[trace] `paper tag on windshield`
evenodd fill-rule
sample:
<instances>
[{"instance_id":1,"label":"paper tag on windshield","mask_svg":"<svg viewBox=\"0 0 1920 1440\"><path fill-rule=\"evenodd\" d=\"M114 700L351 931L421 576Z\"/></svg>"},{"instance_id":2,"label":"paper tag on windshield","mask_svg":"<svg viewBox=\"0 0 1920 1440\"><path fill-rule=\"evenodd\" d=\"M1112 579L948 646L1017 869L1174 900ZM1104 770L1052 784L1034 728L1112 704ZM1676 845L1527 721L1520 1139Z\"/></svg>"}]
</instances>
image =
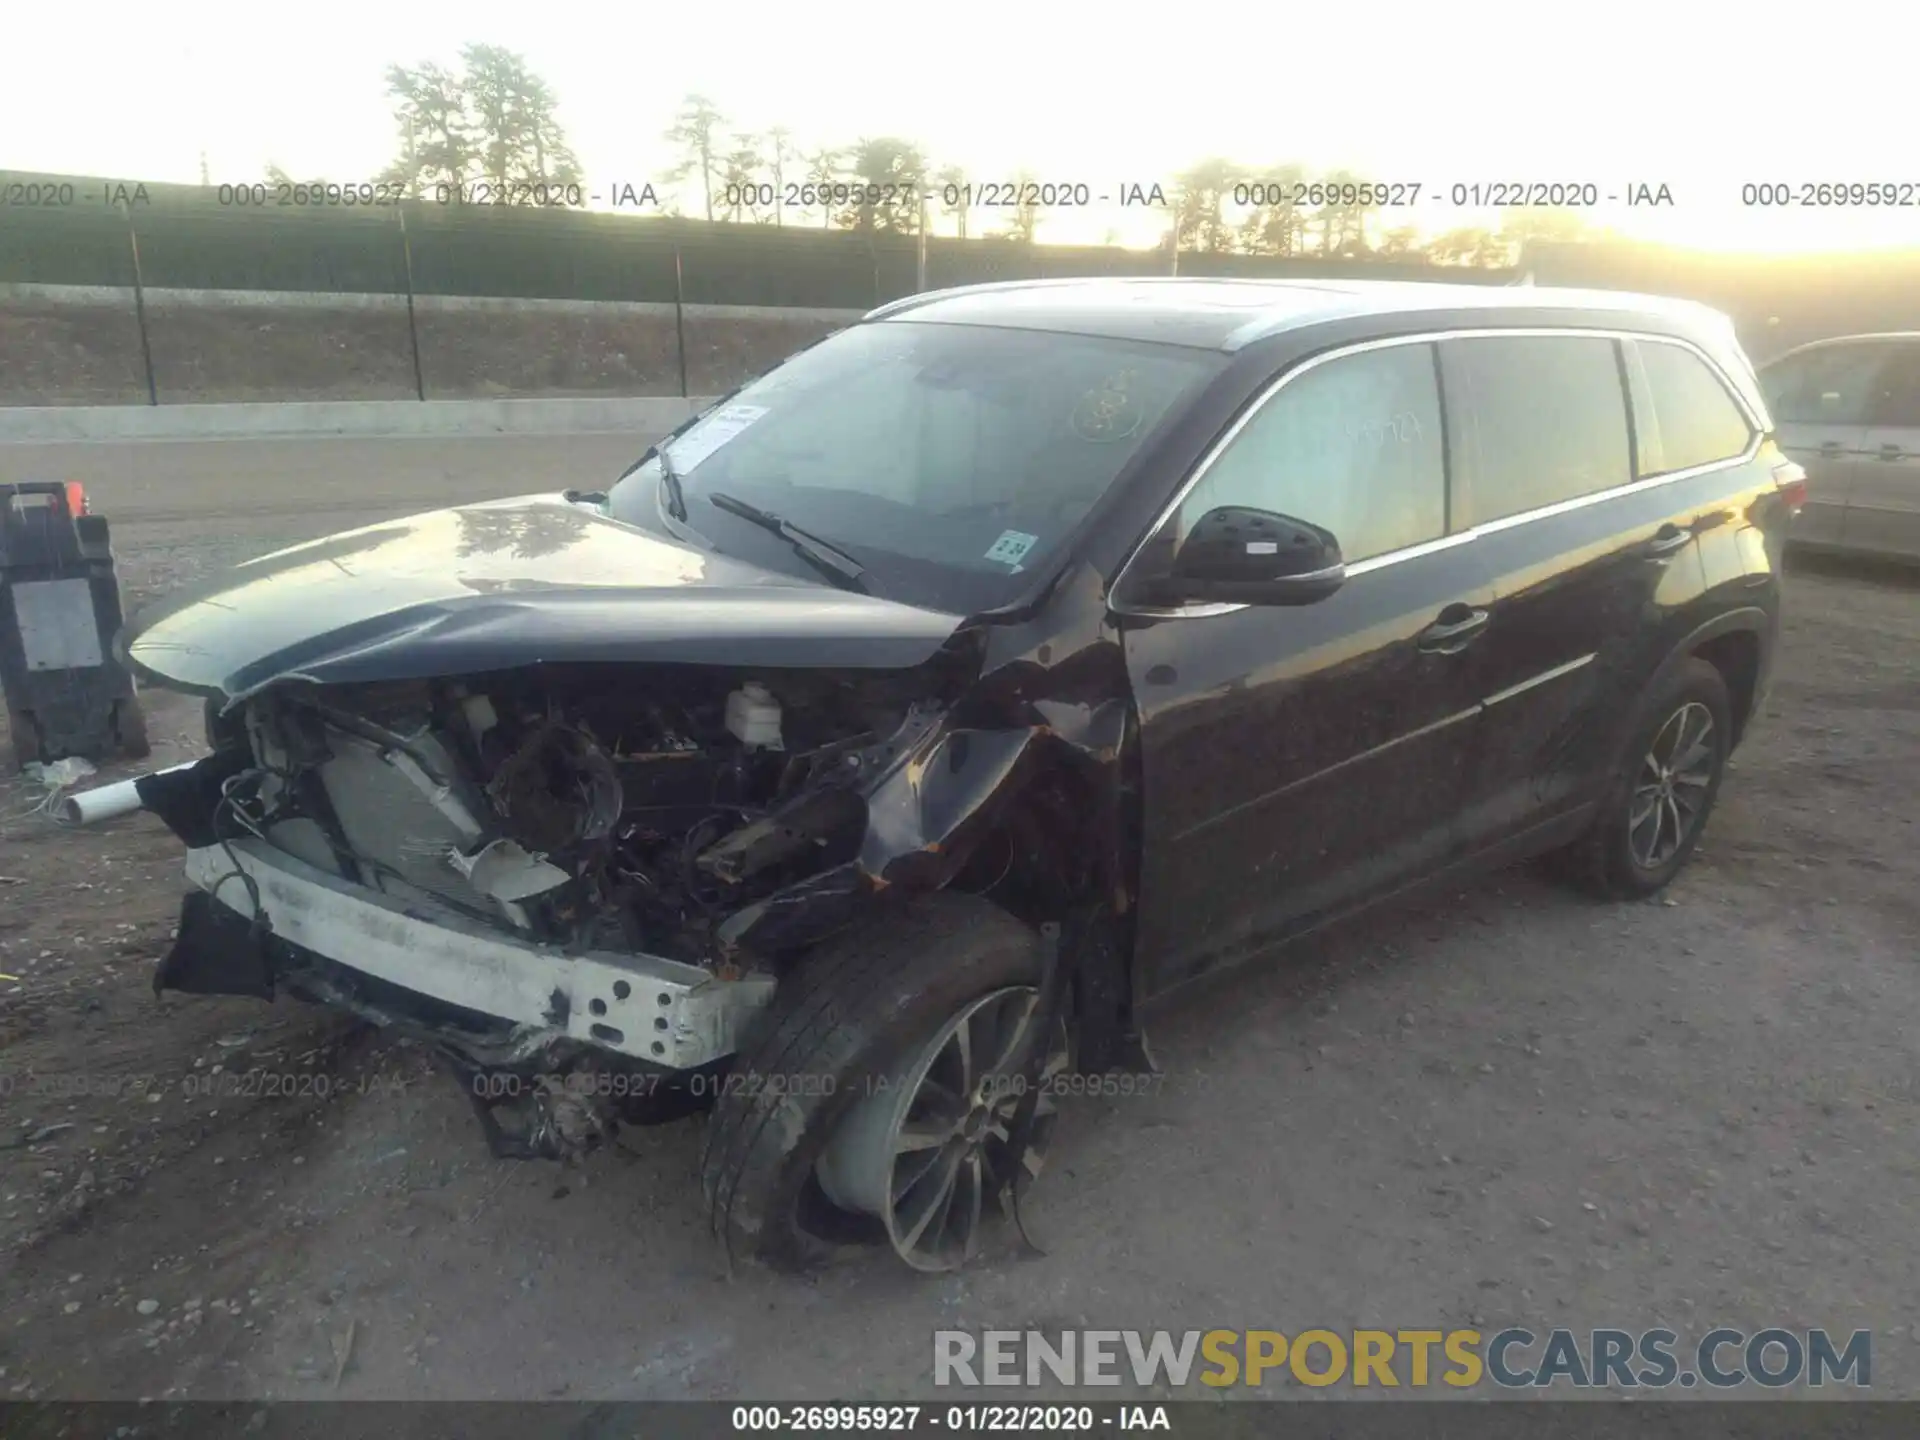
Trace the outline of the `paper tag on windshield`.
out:
<instances>
[{"instance_id":1,"label":"paper tag on windshield","mask_svg":"<svg viewBox=\"0 0 1920 1440\"><path fill-rule=\"evenodd\" d=\"M1009 530L1004 532L986 553L985 559L1016 566L1038 542L1037 536Z\"/></svg>"},{"instance_id":2,"label":"paper tag on windshield","mask_svg":"<svg viewBox=\"0 0 1920 1440\"><path fill-rule=\"evenodd\" d=\"M768 407L739 404L726 406L712 413L690 431L668 447L673 461L682 474L686 474L766 414Z\"/></svg>"}]
</instances>

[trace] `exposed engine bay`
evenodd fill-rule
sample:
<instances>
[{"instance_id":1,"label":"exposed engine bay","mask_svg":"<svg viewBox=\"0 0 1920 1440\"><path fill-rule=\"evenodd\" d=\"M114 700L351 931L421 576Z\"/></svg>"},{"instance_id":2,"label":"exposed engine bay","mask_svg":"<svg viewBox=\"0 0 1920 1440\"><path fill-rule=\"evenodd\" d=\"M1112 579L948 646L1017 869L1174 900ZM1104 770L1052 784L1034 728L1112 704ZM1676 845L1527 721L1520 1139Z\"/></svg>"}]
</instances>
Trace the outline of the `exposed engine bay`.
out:
<instances>
[{"instance_id":1,"label":"exposed engine bay","mask_svg":"<svg viewBox=\"0 0 1920 1440\"><path fill-rule=\"evenodd\" d=\"M923 672L842 677L818 670L744 675L693 667L651 667L643 671L513 672L476 679L335 687L276 686L214 721L216 744L251 757L223 786L221 834L246 832L327 871L399 899L428 899L543 942L594 950L633 950L709 966L728 959L739 938L720 927L743 908L856 858L870 826L866 792L938 725L942 710Z\"/></svg>"},{"instance_id":2,"label":"exposed engine bay","mask_svg":"<svg viewBox=\"0 0 1920 1440\"><path fill-rule=\"evenodd\" d=\"M892 900L943 888L975 893L1044 934L1091 905L1116 867L1113 770L1131 712L1121 698L1080 704L1027 696L1017 666L982 685L980 648L966 636L909 669L557 664L415 679L320 685L291 676L208 706L209 757L137 781L140 800L186 844L189 890L173 946L156 973L155 990L312 1000L424 1039L463 1077L496 1154L563 1156L591 1147L620 1123L656 1123L702 1107L795 962L831 935L878 918ZM1122 1031L1126 977L1118 948L1080 945L1075 960L1086 1055Z\"/></svg>"}]
</instances>

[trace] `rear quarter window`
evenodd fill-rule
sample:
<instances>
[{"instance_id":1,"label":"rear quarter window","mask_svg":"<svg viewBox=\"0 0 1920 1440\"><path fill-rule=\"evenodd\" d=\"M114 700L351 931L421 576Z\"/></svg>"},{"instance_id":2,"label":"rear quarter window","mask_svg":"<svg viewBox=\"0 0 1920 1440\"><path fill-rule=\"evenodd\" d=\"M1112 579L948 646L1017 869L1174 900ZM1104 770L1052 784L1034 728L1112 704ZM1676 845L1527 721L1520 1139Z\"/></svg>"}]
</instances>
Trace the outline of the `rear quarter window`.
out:
<instances>
[{"instance_id":1,"label":"rear quarter window","mask_svg":"<svg viewBox=\"0 0 1920 1440\"><path fill-rule=\"evenodd\" d=\"M1753 439L1752 424L1723 381L1705 361L1683 345L1644 339L1633 344L1645 381L1639 400L1648 413L1641 416L1638 474L1645 478L1735 459L1744 453Z\"/></svg>"}]
</instances>

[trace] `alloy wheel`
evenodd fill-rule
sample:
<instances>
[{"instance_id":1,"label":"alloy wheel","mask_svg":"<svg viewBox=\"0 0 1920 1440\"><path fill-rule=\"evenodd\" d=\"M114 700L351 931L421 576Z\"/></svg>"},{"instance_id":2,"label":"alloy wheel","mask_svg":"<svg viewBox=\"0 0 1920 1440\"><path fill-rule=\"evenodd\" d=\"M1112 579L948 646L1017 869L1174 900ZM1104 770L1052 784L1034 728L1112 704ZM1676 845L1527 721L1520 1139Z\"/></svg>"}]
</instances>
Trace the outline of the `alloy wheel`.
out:
<instances>
[{"instance_id":1,"label":"alloy wheel","mask_svg":"<svg viewBox=\"0 0 1920 1440\"><path fill-rule=\"evenodd\" d=\"M999 989L969 1003L893 1074L873 1079L818 1161L814 1172L828 1198L840 1207L882 1220L894 1251L915 1270L954 1270L976 1253L984 1204L1013 1178L1022 1188L1040 1173L1057 1114L1051 1083L1070 1067L1066 1025L1057 1025L1040 1077L1031 1136L1017 1177L1011 1175L1011 1130L1028 1085L1027 1074L1039 1025L1039 991L1027 985Z\"/></svg>"},{"instance_id":2,"label":"alloy wheel","mask_svg":"<svg viewBox=\"0 0 1920 1440\"><path fill-rule=\"evenodd\" d=\"M1695 835L1703 819L1718 760L1718 743L1712 711L1699 701L1688 701L1672 713L1656 732L1639 769L1629 803L1627 824L1629 852L1635 864L1644 870L1656 870L1667 864Z\"/></svg>"}]
</instances>

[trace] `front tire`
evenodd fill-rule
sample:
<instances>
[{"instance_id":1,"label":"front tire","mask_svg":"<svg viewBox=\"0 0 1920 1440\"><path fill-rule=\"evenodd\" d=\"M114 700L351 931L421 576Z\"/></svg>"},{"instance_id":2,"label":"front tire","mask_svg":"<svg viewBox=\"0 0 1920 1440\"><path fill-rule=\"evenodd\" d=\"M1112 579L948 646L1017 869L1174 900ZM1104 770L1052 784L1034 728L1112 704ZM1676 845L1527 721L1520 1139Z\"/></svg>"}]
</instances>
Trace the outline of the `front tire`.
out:
<instances>
[{"instance_id":1,"label":"front tire","mask_svg":"<svg viewBox=\"0 0 1920 1440\"><path fill-rule=\"evenodd\" d=\"M855 1212L830 1200L821 1178L821 1159L852 1116L867 1130L875 1097L904 1076L925 1075L917 1059L985 1000L1040 987L1045 955L1037 933L984 899L951 891L914 897L883 919L833 938L805 957L782 981L757 1033L721 1084L702 1161L702 1178L712 1226L733 1254L789 1271L813 1269L855 1248L899 1241L891 1218ZM922 1261L902 1253L918 1269L944 1269L964 1258L957 1247ZM847 1167L829 1162L825 1172L845 1199ZM954 1201L978 1213L980 1186Z\"/></svg>"},{"instance_id":2,"label":"front tire","mask_svg":"<svg viewBox=\"0 0 1920 1440\"><path fill-rule=\"evenodd\" d=\"M1712 663L1691 656L1640 705L1629 741L1610 774L1592 828L1565 853L1569 875L1584 889L1606 899L1646 898L1665 888L1683 868L1696 847L1717 797L1732 744L1732 707L1725 680Z\"/></svg>"}]
</instances>

